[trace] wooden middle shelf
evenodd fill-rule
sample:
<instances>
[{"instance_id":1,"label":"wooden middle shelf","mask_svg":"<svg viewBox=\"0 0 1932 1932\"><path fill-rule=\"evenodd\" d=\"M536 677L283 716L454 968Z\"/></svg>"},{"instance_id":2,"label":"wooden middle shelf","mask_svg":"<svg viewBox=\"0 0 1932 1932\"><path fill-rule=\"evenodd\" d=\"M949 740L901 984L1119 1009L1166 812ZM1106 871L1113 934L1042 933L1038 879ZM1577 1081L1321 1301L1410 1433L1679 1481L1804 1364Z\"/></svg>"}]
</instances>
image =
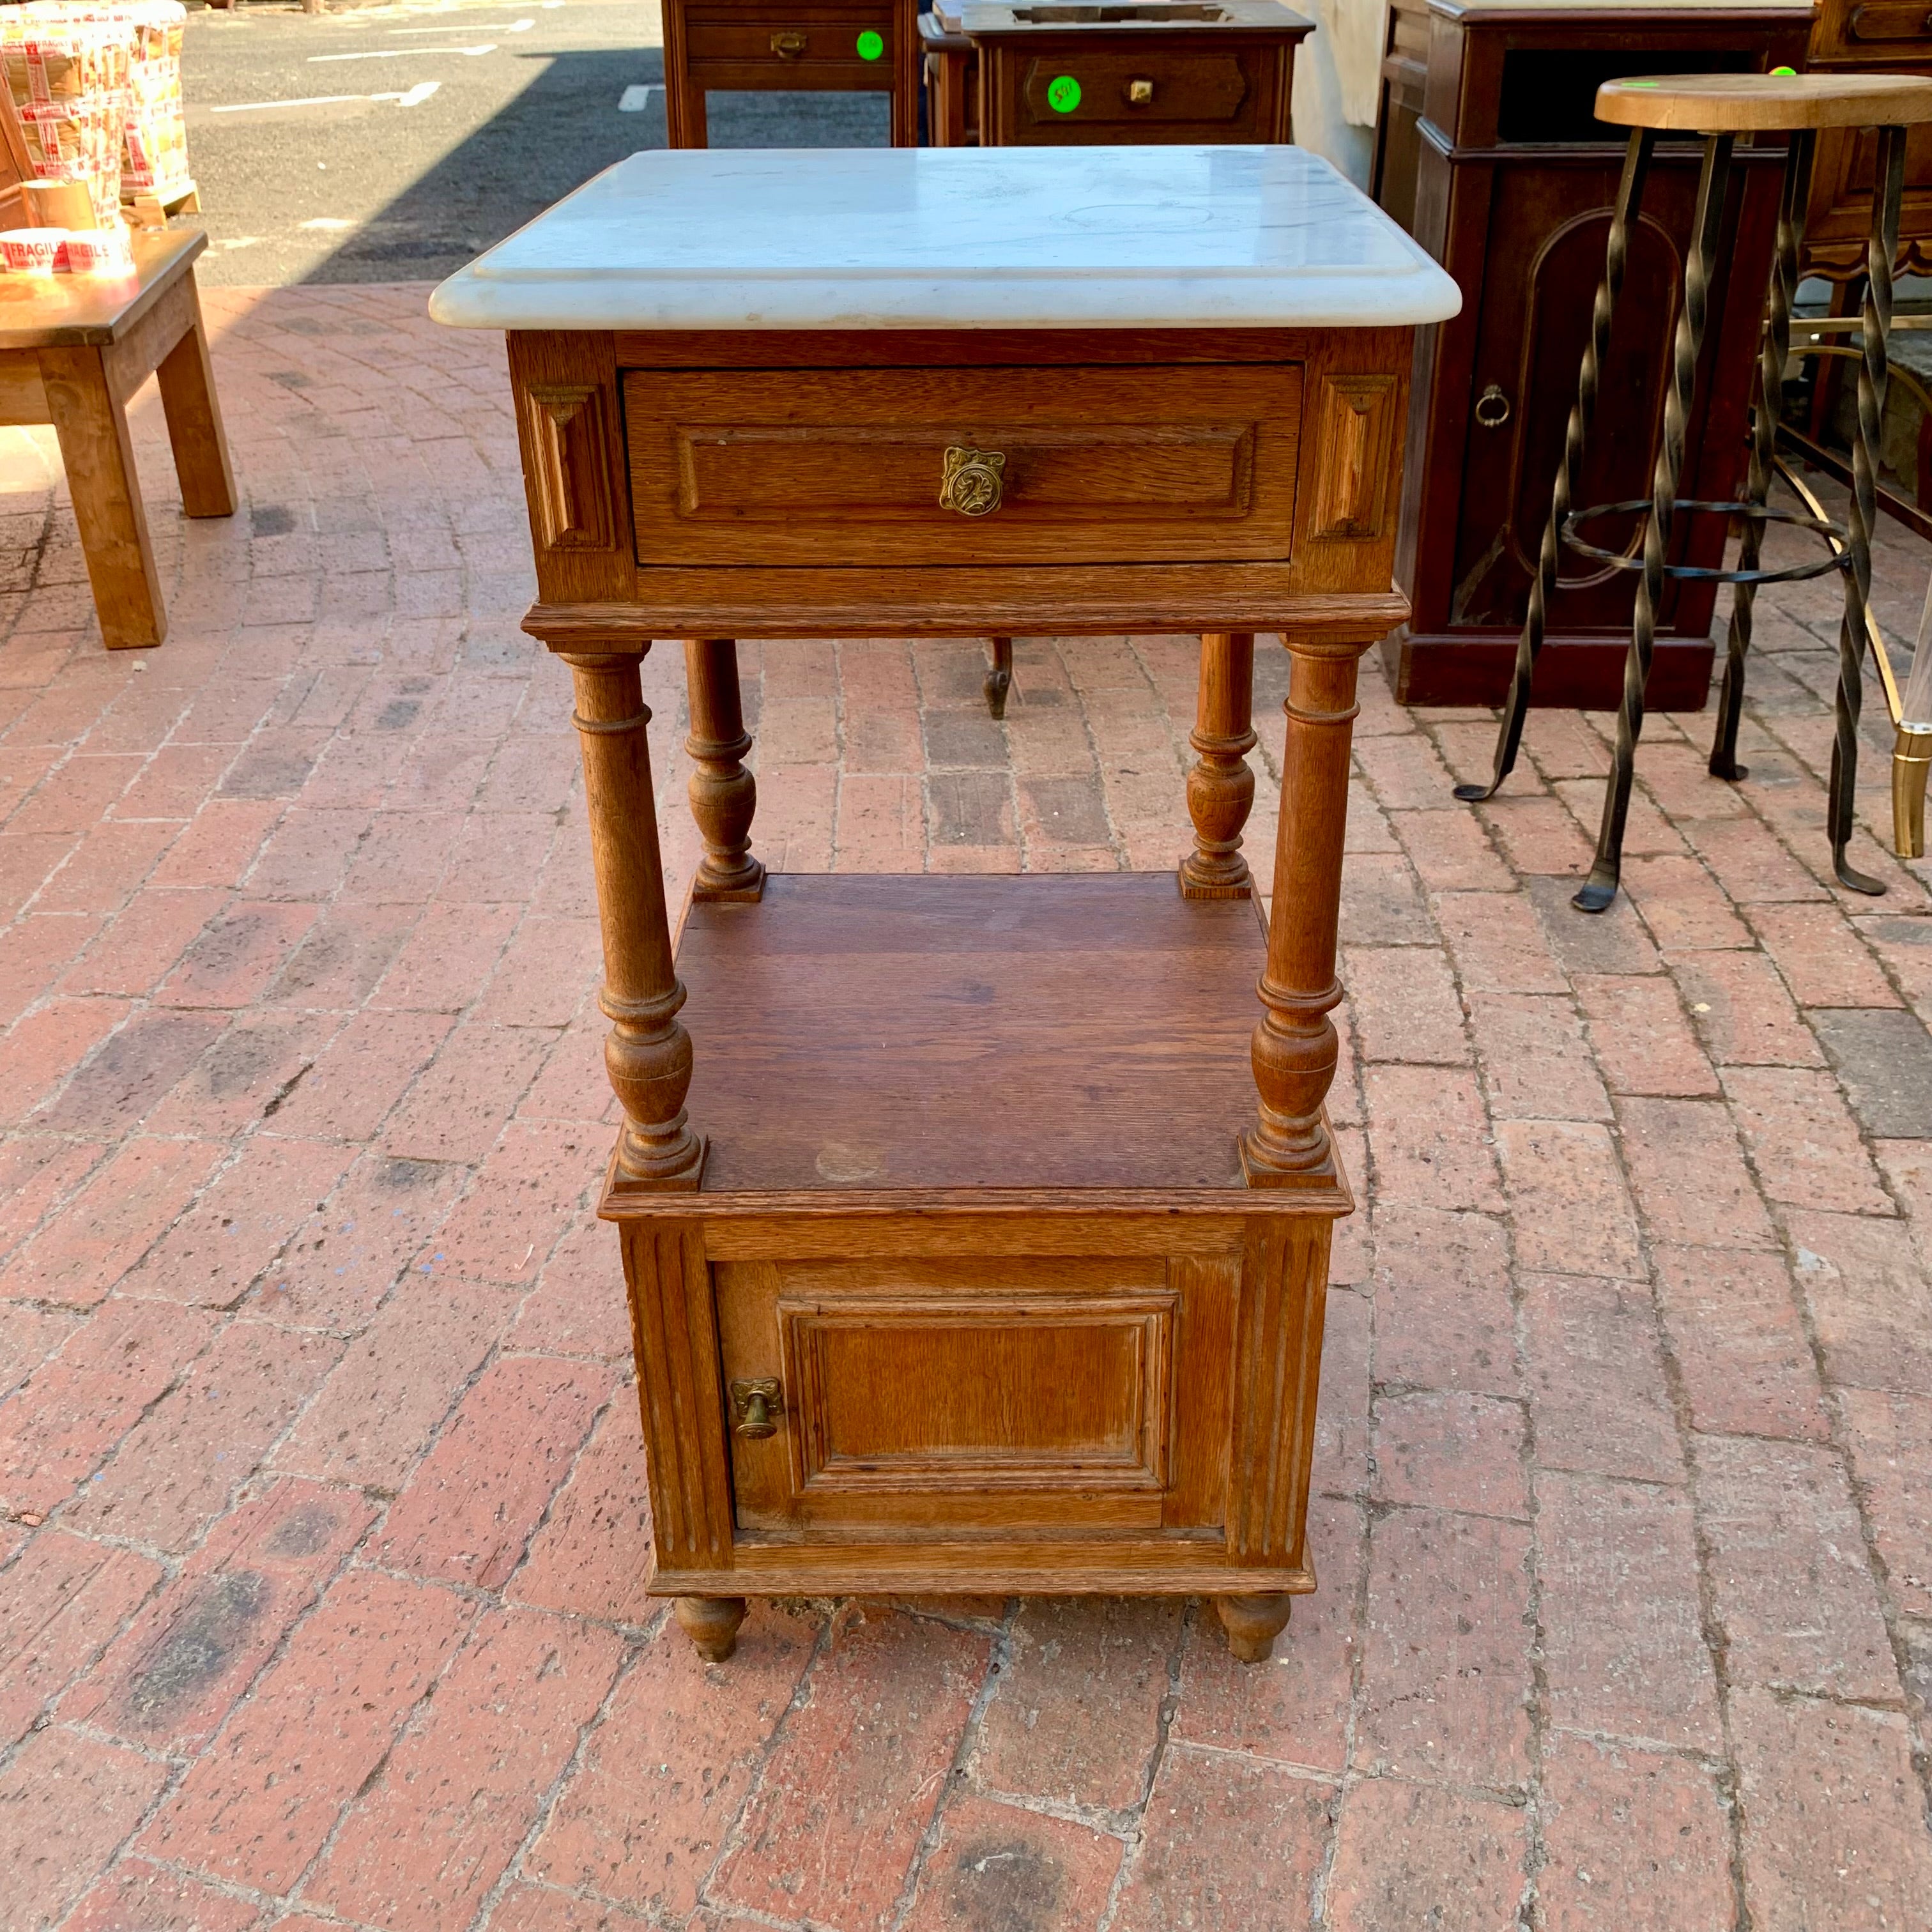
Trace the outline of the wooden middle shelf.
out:
<instances>
[{"instance_id":1,"label":"wooden middle shelf","mask_svg":"<svg viewBox=\"0 0 1932 1932\"><path fill-rule=\"evenodd\" d=\"M1271 1205L1244 1186L1235 1139L1252 1107L1246 1043L1262 1011L1255 994L1266 940L1254 901L1187 899L1168 873L994 877L773 874L759 904L698 903L687 915L677 950L695 1066L687 1107L712 1136L702 1192L689 1205L715 1208L718 1196L866 1190L1156 1190L1163 1195L1213 1192L1223 1209Z\"/></svg>"}]
</instances>

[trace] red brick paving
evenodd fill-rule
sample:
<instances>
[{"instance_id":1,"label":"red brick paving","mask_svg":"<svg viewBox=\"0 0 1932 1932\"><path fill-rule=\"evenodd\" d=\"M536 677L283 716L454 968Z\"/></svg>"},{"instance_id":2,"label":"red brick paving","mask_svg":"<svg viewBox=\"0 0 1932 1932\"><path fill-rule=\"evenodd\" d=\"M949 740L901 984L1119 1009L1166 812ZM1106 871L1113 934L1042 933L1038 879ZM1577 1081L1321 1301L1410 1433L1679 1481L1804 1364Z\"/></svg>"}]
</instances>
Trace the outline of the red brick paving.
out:
<instances>
[{"instance_id":1,"label":"red brick paving","mask_svg":"<svg viewBox=\"0 0 1932 1932\"><path fill-rule=\"evenodd\" d=\"M1809 590L1767 592L1743 786L1704 773L1702 718L1652 718L1640 760L1627 900L1592 921L1565 902L1594 836L1606 720L1538 712L1504 796L1471 811L1447 788L1487 767L1490 714L1405 712L1367 667L1349 826L1338 1123L1365 1208L1337 1243L1310 1533L1320 1580L1267 1667L1235 1666L1205 1606L1094 1602L758 1606L731 1665L707 1667L639 1586L649 1525L614 1240L588 1211L609 1144L589 868L565 675L520 636L527 539L498 342L430 328L417 289L209 295L244 509L234 521L184 526L152 393L135 424L174 635L156 652L100 650L68 508L22 430L0 446L0 539L18 561L0 604L0 1924L76 1932L1388 1932L1413 1924L1455 1932L1894 1932L1932 1921L1925 1708L1932 1649L1932 1095L1916 1091L1932 988L1932 875L1885 856L1885 733L1868 728L1859 859L1892 885L1876 904L1830 885L1821 826L1835 620ZM854 870L1163 866L1183 848L1192 644L1024 640L1005 726L986 720L972 644L818 642L742 650L768 862ZM692 867L676 652L644 665L674 889ZM1286 676L1263 650L1252 857L1266 876ZM1876 558L1880 609L1910 622L1928 554L1888 526Z\"/></svg>"}]
</instances>

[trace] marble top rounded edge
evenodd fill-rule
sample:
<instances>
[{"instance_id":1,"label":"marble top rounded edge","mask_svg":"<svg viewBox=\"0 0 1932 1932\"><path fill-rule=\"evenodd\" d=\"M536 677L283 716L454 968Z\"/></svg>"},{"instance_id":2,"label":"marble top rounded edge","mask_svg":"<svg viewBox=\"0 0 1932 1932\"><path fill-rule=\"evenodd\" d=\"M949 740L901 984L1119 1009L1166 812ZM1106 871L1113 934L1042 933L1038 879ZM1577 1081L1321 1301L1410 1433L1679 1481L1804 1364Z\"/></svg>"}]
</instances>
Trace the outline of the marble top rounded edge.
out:
<instances>
[{"instance_id":1,"label":"marble top rounded edge","mask_svg":"<svg viewBox=\"0 0 1932 1932\"><path fill-rule=\"evenodd\" d=\"M430 299L432 318L448 326L524 329L737 330L972 328L1410 326L1445 320L1460 308L1460 291L1424 250L1323 160L1296 148L654 151L616 164L440 285Z\"/></svg>"}]
</instances>

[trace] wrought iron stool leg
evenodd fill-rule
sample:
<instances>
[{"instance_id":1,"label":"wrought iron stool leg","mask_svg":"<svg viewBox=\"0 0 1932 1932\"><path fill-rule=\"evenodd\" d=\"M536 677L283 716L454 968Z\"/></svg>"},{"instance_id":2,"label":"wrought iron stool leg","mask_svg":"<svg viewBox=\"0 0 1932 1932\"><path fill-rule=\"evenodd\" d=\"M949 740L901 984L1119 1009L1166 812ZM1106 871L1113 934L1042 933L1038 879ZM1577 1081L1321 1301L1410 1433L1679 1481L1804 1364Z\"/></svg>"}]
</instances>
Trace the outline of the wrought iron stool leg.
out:
<instances>
[{"instance_id":1,"label":"wrought iron stool leg","mask_svg":"<svg viewBox=\"0 0 1932 1932\"><path fill-rule=\"evenodd\" d=\"M1888 382L1888 338L1892 310L1892 266L1897 247L1906 147L1906 128L1890 125L1880 129L1865 291L1861 312L1861 356L1857 392L1857 433L1853 446L1853 487L1848 522L1850 567L1846 575L1827 825L1835 876L1849 890L1872 896L1883 894L1884 884L1850 866L1845 854L1855 826L1858 724L1862 702L1862 665L1871 574L1870 548L1876 512L1876 493L1883 412Z\"/></svg>"},{"instance_id":2,"label":"wrought iron stool leg","mask_svg":"<svg viewBox=\"0 0 1932 1932\"><path fill-rule=\"evenodd\" d=\"M1564 452L1553 488L1550 514L1544 530L1499 735L1490 782L1456 786L1454 796L1466 802L1478 802L1492 796L1512 770L1519 751L1530 700L1534 665L1544 643L1548 598L1556 583L1562 524L1568 514L1596 405L1600 374L1608 353L1612 316L1624 276L1630 236L1635 225L1656 136L1652 129L1634 130L1628 144L1607 239L1605 268L1594 299L1591 334L1580 367L1576 400L1568 418Z\"/></svg>"},{"instance_id":3,"label":"wrought iron stool leg","mask_svg":"<svg viewBox=\"0 0 1932 1932\"><path fill-rule=\"evenodd\" d=\"M1586 912L1604 911L1617 896L1636 746L1643 722L1646 689L1654 655L1656 620L1664 584L1676 495L1708 308L1710 279L1720 241L1734 136L1721 134L1706 136L1690 252L1684 270L1683 298L1673 336L1672 382L1666 398L1662 436L1654 472L1651 510L1644 532L1643 566L1636 592L1630 644L1627 655L1612 769L1592 870L1572 902Z\"/></svg>"},{"instance_id":4,"label":"wrought iron stool leg","mask_svg":"<svg viewBox=\"0 0 1932 1932\"><path fill-rule=\"evenodd\" d=\"M1746 498L1758 506L1766 502L1772 475L1800 250L1815 154L1815 135L1807 130L1791 132L1776 232L1776 245L1752 404L1752 442ZM1756 584L1744 580L1736 584L1708 770L1715 776L1736 782L1748 775L1736 760ZM1764 525L1760 520L1747 519L1742 535L1738 569L1754 573L1760 568Z\"/></svg>"}]
</instances>

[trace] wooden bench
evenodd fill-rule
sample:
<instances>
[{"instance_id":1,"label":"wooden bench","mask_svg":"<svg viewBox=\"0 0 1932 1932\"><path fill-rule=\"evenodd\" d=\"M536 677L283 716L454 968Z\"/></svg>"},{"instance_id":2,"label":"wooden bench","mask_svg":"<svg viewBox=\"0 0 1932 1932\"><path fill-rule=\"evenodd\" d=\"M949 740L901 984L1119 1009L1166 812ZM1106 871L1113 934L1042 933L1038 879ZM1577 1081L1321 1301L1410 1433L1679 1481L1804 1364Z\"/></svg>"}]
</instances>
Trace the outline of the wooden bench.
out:
<instances>
[{"instance_id":1,"label":"wooden bench","mask_svg":"<svg viewBox=\"0 0 1932 1932\"><path fill-rule=\"evenodd\" d=\"M235 490L192 265L208 243L202 231L162 231L134 235L134 277L0 274L0 424L53 424L58 437L104 643L112 649L159 645L166 637L166 620L134 460L125 405L151 373L157 376L187 515L230 516L236 508Z\"/></svg>"}]
</instances>

